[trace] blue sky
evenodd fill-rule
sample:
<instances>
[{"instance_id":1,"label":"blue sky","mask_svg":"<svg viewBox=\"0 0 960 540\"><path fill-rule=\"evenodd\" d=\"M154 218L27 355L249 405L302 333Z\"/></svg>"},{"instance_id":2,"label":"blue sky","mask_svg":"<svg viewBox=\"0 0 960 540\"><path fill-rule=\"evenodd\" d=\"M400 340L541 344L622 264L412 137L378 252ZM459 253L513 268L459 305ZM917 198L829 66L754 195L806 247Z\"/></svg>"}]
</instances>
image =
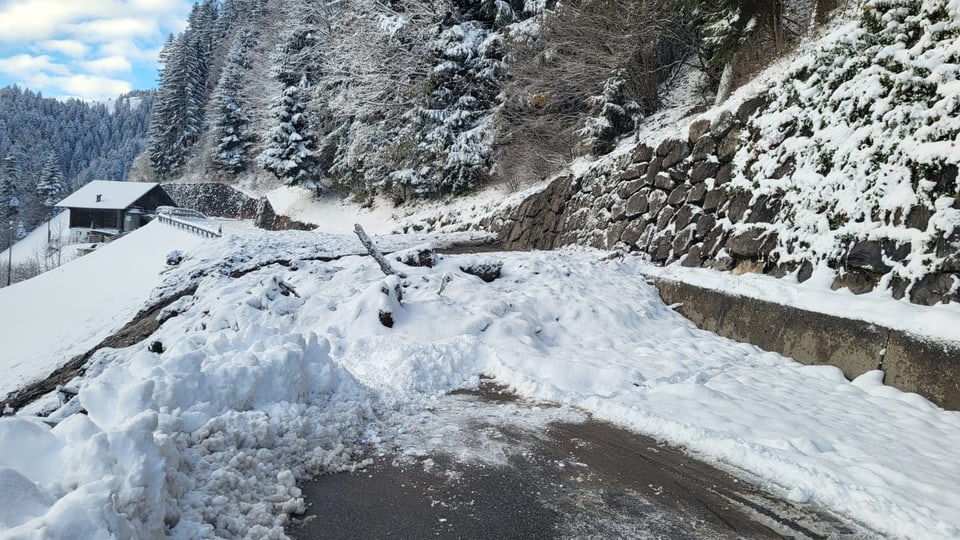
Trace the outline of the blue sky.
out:
<instances>
[{"instance_id":1,"label":"blue sky","mask_svg":"<svg viewBox=\"0 0 960 540\"><path fill-rule=\"evenodd\" d=\"M155 88L157 80L157 55L168 34L182 31L193 2L189 0L0 0L0 87L14 84L40 92L46 97L63 98L74 97L86 100L100 100L110 98L133 89Z\"/></svg>"}]
</instances>

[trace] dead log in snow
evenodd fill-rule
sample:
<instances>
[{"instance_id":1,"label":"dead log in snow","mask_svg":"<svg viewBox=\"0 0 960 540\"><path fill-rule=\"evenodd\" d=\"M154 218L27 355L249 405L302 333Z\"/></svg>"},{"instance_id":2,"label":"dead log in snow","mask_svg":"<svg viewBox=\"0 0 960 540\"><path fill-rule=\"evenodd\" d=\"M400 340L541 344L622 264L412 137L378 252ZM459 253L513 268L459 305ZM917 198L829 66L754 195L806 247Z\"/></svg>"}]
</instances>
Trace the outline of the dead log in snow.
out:
<instances>
[{"instance_id":1,"label":"dead log in snow","mask_svg":"<svg viewBox=\"0 0 960 540\"><path fill-rule=\"evenodd\" d=\"M360 224L355 224L355 232L362 243L369 253L376 261L385 275L389 276L394 275L403 278L405 276L395 271L390 264L370 238L366 233Z\"/></svg>"}]
</instances>

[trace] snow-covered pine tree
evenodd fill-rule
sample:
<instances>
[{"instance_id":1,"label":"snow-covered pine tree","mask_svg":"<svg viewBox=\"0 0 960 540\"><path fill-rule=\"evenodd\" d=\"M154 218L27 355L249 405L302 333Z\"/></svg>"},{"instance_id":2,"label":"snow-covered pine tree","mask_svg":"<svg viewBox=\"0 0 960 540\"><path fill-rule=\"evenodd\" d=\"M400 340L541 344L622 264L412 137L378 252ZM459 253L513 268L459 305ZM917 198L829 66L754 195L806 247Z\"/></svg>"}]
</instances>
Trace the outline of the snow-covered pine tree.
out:
<instances>
[{"instance_id":1,"label":"snow-covered pine tree","mask_svg":"<svg viewBox=\"0 0 960 540\"><path fill-rule=\"evenodd\" d=\"M257 158L257 163L290 185L311 184L319 190L318 177L320 172L316 153L315 136L310 127L309 120L305 112L302 94L304 90L301 85L291 85L285 89L278 104L274 107L273 112L276 122L269 133L264 150Z\"/></svg>"},{"instance_id":2,"label":"snow-covered pine tree","mask_svg":"<svg viewBox=\"0 0 960 540\"><path fill-rule=\"evenodd\" d=\"M20 169L18 161L15 155L7 155L0 163L0 218L4 218L9 219L19 213L21 202L19 191L20 177Z\"/></svg>"},{"instance_id":3,"label":"snow-covered pine tree","mask_svg":"<svg viewBox=\"0 0 960 540\"><path fill-rule=\"evenodd\" d=\"M217 144L211 157L216 167L233 175L247 169L248 151L254 139L254 134L249 131L250 116L240 103L241 79L244 71L249 67L245 52L254 45L255 35L251 30L244 28L237 33L226 57L216 91L213 97L215 115L212 121L213 134Z\"/></svg>"},{"instance_id":4,"label":"snow-covered pine tree","mask_svg":"<svg viewBox=\"0 0 960 540\"><path fill-rule=\"evenodd\" d=\"M443 31L434 43L434 51L437 61L429 82L434 88L427 97L425 105L414 112L422 126L421 147L432 158L432 165L436 179L432 195L459 193L475 188L484 181L489 170L493 141L493 126L489 120L499 92L499 78L503 72L503 49L502 36L485 28L479 21L471 20L454 25Z\"/></svg>"},{"instance_id":5,"label":"snow-covered pine tree","mask_svg":"<svg viewBox=\"0 0 960 540\"><path fill-rule=\"evenodd\" d=\"M625 78L626 74L624 70L618 70L616 74L604 81L601 94L590 96L587 100L591 112L584 122L583 127L577 131L583 151L595 155L600 155L610 152L613 148L617 137L633 130L641 110L640 106L634 101L627 98L625 91L626 82Z\"/></svg>"},{"instance_id":6,"label":"snow-covered pine tree","mask_svg":"<svg viewBox=\"0 0 960 540\"><path fill-rule=\"evenodd\" d=\"M187 28L177 36L170 36L160 54L161 68L159 87L150 129L150 156L156 173L162 180L179 173L186 161L189 150L199 138L205 127L205 115L209 69L216 34L217 0L206 0L201 4L195 4L189 17Z\"/></svg>"},{"instance_id":7,"label":"snow-covered pine tree","mask_svg":"<svg viewBox=\"0 0 960 540\"><path fill-rule=\"evenodd\" d=\"M48 217L51 215L54 205L65 195L66 191L59 163L57 157L51 153L48 157L38 180L35 188L37 200L44 207L44 214Z\"/></svg>"}]
</instances>

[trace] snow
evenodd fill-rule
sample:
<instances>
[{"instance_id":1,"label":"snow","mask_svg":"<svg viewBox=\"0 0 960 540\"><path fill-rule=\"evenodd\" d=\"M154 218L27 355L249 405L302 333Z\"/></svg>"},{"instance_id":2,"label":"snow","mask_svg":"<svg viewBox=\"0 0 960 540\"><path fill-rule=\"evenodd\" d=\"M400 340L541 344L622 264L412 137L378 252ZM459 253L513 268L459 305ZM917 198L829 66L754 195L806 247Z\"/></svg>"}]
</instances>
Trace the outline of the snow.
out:
<instances>
[{"instance_id":1,"label":"snow","mask_svg":"<svg viewBox=\"0 0 960 540\"><path fill-rule=\"evenodd\" d=\"M393 262L406 276L386 278L349 232L357 221L372 233L388 233L399 219L421 220L453 228L499 204L515 204L541 185L511 196L494 191L456 201L452 211L421 204L414 215L381 203L367 210L329 199L312 203L313 191L283 186L268 195L276 210L296 220L319 224L324 232L261 232L241 225L225 227L225 238L204 240L156 222L40 277L0 290L1 397L91 348L146 306L190 291L166 308L162 327L142 343L96 352L85 375L67 383L79 395L45 419L34 416L58 401L51 395L0 421L0 538L219 537L281 538L289 515L305 509L297 482L313 475L363 467L363 449L403 444L416 456L420 439L443 435L420 432L422 413L450 390L476 387L485 374L530 399L557 403L573 417L589 414L687 448L695 456L734 471L791 501L822 506L887 535L914 538L960 538L960 412L944 411L920 396L882 385L882 373L873 370L850 382L833 366L811 366L700 330L665 305L647 279L662 277L845 317L857 318L942 340L957 341L960 311L954 304L924 307L890 299L883 291L858 296L828 289L833 276L820 266L808 282L669 266L665 268L592 250L442 256L435 268L412 268ZM679 108L647 121L636 140L652 141L668 134L683 137ZM374 238L385 252L470 236L383 235ZM477 262L502 261L503 277L489 284L463 272L460 267ZM913 191L890 188L877 203L887 208L902 206ZM946 146L917 146L920 159L955 152ZM839 144L856 142L838 128L820 135ZM180 265L167 269L164 256L175 248L186 256ZM780 120L771 116L764 125L775 141ZM748 88L730 98L728 108L757 90ZM943 81L937 92L956 96L957 86ZM392 312L392 328L380 324L380 311ZM761 86L783 74L783 65L773 68ZM625 141L608 159L616 159L636 141ZM496 463L497 448L476 458ZM824 177L807 170L811 186ZM833 40L851 30L840 26Z\"/></svg>"},{"instance_id":2,"label":"snow","mask_svg":"<svg viewBox=\"0 0 960 540\"><path fill-rule=\"evenodd\" d=\"M664 305L646 277L657 270L637 258L612 259L605 253L587 250L442 256L435 268L415 268L392 262L406 277L386 279L353 236L313 232L247 232L204 241L158 223L40 277L0 291L2 306L71 299L66 290L99 290L82 284L115 267L114 285L130 284L128 295L91 295L84 300L85 310L50 304L37 309L46 324L5 321L34 336L15 345L37 374L44 358L65 342L73 352L88 348L144 305L196 286L196 290L170 306L160 329L145 341L124 349L104 349L95 354L86 375L68 384L80 391L74 402L41 423L33 408L0 420L0 485L0 537L282 537L289 513L304 510L296 481L315 474L362 467L362 448L415 440L421 414L450 389L476 387L484 373L531 399L551 401L683 446L702 459L727 467L792 501L819 504L886 534L923 538L960 537L960 465L951 453L960 445L960 413L943 411L919 396L881 385L878 371L848 382L835 367L810 366L702 331ZM460 270L469 262L503 262L503 277L489 284ZM375 236L384 252L428 242L428 236ZM162 255L174 248L184 251L184 262L160 275ZM380 310L392 310L393 328L380 324ZM162 343L162 354L147 350L153 340ZM5 328L4 342L18 335ZM81 406L88 414L68 414ZM392 291L402 289L402 304Z\"/></svg>"},{"instance_id":3,"label":"snow","mask_svg":"<svg viewBox=\"0 0 960 540\"><path fill-rule=\"evenodd\" d=\"M31 279L0 290L3 322L0 326L0 367L5 375L0 380L0 399L25 384L45 376L77 355L85 352L128 322L143 306L153 288L161 282L159 272L165 268L165 255L174 249L189 249L202 241L197 237L152 222L136 233L102 246L91 253Z\"/></svg>"}]
</instances>

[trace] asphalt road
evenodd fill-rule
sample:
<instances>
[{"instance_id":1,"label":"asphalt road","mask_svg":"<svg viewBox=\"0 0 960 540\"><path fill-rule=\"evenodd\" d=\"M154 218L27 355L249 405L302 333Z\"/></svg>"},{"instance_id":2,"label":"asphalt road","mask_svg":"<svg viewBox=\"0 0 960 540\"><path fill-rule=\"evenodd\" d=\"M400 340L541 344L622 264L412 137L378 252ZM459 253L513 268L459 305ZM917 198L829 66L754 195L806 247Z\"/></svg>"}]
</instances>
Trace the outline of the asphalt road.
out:
<instances>
[{"instance_id":1,"label":"asphalt road","mask_svg":"<svg viewBox=\"0 0 960 540\"><path fill-rule=\"evenodd\" d=\"M519 402L489 383L480 392L449 395L421 419L422 431L401 434L393 444L375 451L372 464L361 471L323 476L303 487L308 513L295 519L287 533L297 539L341 538L376 539L461 538L466 539L669 538L878 538L874 532L809 505L785 502L745 481L647 437L540 404Z\"/></svg>"}]
</instances>

